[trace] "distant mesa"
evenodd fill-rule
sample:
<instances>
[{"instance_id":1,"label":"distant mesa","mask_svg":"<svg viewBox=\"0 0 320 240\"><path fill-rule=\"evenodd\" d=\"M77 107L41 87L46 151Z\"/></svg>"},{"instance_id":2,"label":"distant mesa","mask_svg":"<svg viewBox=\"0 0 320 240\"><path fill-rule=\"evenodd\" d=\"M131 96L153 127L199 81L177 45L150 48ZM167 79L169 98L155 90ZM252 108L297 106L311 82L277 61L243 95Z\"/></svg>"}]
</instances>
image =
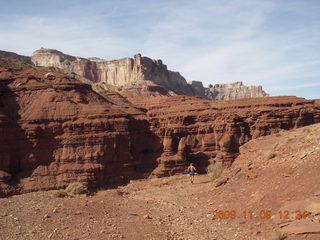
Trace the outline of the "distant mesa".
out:
<instances>
[{"instance_id":1,"label":"distant mesa","mask_svg":"<svg viewBox=\"0 0 320 240\"><path fill-rule=\"evenodd\" d=\"M81 76L88 79L94 84L100 85L98 89L105 88L111 88L116 91L125 96L156 96L161 95L172 96L177 95L198 96L213 100L229 100L245 98L262 97L269 96L260 86L244 86L242 82L237 82L229 84L216 84L206 89L200 81L193 81L187 82L185 78L178 72L168 70L166 65L160 60L154 60L147 57L144 57L139 54L134 55L134 58L125 58L117 60L106 60L98 58L83 58L71 56L54 49L41 48L33 53L31 59L36 66L53 67L59 68L67 71L74 72Z\"/></svg>"}]
</instances>

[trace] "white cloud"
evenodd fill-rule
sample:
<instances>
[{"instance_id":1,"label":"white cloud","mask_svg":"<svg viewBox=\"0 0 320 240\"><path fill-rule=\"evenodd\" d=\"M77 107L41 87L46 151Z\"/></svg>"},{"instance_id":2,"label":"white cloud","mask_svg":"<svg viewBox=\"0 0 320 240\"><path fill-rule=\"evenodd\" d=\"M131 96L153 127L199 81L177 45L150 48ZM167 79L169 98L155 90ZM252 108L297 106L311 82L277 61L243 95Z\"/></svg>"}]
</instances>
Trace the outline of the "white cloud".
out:
<instances>
[{"instance_id":1,"label":"white cloud","mask_svg":"<svg viewBox=\"0 0 320 240\"><path fill-rule=\"evenodd\" d=\"M309 83L294 85L279 86L272 88L270 89L274 91L291 90L302 89L307 88L320 87L320 82L316 82L314 83Z\"/></svg>"},{"instance_id":2,"label":"white cloud","mask_svg":"<svg viewBox=\"0 0 320 240\"><path fill-rule=\"evenodd\" d=\"M111 59L131 56L135 53L139 52L152 58L161 58L168 68L179 72L189 80L201 80L206 85L210 83L223 83L235 81L244 81L246 85L260 84L270 91L277 91L281 89L296 89L295 95L304 94L299 90L302 86L315 88L319 86L320 70L319 66L320 52L319 42L320 38L320 17L317 13L320 5L313 1L306 0L302 3L297 1L247 0L232 0L228 1L210 0L188 1L124 1L97 1L88 3L84 1L72 1L73 5L67 5L63 8L52 9L48 12L42 9L35 14L26 14L11 18L6 24L0 25L0 45L3 50L14 51L21 54L29 55L35 50L41 47L56 48L68 54L86 57L96 56Z\"/></svg>"}]
</instances>

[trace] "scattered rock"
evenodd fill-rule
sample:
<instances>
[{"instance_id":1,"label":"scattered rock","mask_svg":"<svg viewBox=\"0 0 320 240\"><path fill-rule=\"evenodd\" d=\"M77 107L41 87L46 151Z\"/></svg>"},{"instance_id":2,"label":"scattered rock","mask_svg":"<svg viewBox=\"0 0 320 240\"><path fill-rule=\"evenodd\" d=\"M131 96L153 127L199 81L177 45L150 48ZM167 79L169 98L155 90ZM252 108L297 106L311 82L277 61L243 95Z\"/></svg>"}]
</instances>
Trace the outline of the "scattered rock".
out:
<instances>
[{"instance_id":1,"label":"scattered rock","mask_svg":"<svg viewBox=\"0 0 320 240\"><path fill-rule=\"evenodd\" d=\"M215 187L218 187L227 183L229 179L229 177L223 177L225 178L218 179L215 183Z\"/></svg>"},{"instance_id":2,"label":"scattered rock","mask_svg":"<svg viewBox=\"0 0 320 240\"><path fill-rule=\"evenodd\" d=\"M47 79L50 80L54 80L55 79L55 75L53 73L49 72L50 73L47 73L43 76Z\"/></svg>"}]
</instances>

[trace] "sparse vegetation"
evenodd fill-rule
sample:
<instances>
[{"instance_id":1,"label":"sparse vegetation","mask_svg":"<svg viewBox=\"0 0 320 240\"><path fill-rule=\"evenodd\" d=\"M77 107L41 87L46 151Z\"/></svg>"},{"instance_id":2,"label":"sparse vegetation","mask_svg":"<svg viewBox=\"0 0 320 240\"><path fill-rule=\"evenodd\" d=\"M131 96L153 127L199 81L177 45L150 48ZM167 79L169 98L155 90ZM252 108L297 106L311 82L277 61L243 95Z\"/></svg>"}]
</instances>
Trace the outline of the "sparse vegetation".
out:
<instances>
[{"instance_id":1,"label":"sparse vegetation","mask_svg":"<svg viewBox=\"0 0 320 240\"><path fill-rule=\"evenodd\" d=\"M270 152L267 154L267 158L268 160L276 157L276 153L272 152Z\"/></svg>"},{"instance_id":2,"label":"sparse vegetation","mask_svg":"<svg viewBox=\"0 0 320 240\"><path fill-rule=\"evenodd\" d=\"M49 192L53 197L62 198L69 196L76 195L87 194L88 192L87 186L84 184L79 182L75 182L69 184L66 189L50 190Z\"/></svg>"},{"instance_id":3,"label":"sparse vegetation","mask_svg":"<svg viewBox=\"0 0 320 240\"><path fill-rule=\"evenodd\" d=\"M292 137L291 137L287 139L287 143L291 142L295 139Z\"/></svg>"},{"instance_id":4,"label":"sparse vegetation","mask_svg":"<svg viewBox=\"0 0 320 240\"><path fill-rule=\"evenodd\" d=\"M52 190L48 192L54 197L59 198L63 198L68 196L68 194L65 189L61 189L57 190Z\"/></svg>"},{"instance_id":5,"label":"sparse vegetation","mask_svg":"<svg viewBox=\"0 0 320 240\"><path fill-rule=\"evenodd\" d=\"M276 144L274 147L275 152L276 151L280 150L283 146L282 144Z\"/></svg>"},{"instance_id":6,"label":"sparse vegetation","mask_svg":"<svg viewBox=\"0 0 320 240\"><path fill-rule=\"evenodd\" d=\"M66 189L66 192L69 194L74 195L87 194L88 192L87 186L83 183L77 182L73 182L75 183L70 183Z\"/></svg>"},{"instance_id":7,"label":"sparse vegetation","mask_svg":"<svg viewBox=\"0 0 320 240\"><path fill-rule=\"evenodd\" d=\"M286 239L286 236L280 232L278 231L274 231L276 232L272 232L271 236L271 240L282 240Z\"/></svg>"},{"instance_id":8,"label":"sparse vegetation","mask_svg":"<svg viewBox=\"0 0 320 240\"><path fill-rule=\"evenodd\" d=\"M311 131L311 129L309 128L304 128L303 131L303 133L310 133Z\"/></svg>"},{"instance_id":9,"label":"sparse vegetation","mask_svg":"<svg viewBox=\"0 0 320 240\"><path fill-rule=\"evenodd\" d=\"M207 173L210 177L211 181L214 181L219 178L222 173L224 168L221 162L217 162L219 163L211 163L207 168Z\"/></svg>"}]
</instances>

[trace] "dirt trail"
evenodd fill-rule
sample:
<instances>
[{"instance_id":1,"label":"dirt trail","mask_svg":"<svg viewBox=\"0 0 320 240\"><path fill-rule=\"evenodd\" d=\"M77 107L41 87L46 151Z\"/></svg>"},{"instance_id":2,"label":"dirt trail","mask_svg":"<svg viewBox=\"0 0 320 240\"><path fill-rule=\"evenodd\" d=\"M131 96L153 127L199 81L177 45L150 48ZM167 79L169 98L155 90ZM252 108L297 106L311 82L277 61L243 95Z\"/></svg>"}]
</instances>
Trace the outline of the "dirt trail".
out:
<instances>
[{"instance_id":1,"label":"dirt trail","mask_svg":"<svg viewBox=\"0 0 320 240\"><path fill-rule=\"evenodd\" d=\"M126 239L130 240L143 239L149 240L154 239L204 239L216 240L235 239L253 239L231 222L225 224L212 220L209 212L215 207L204 203L204 199L199 199L198 195L205 193L213 187L207 176L197 176L195 184L191 185L186 174L167 178L133 181L128 185L116 189L99 191L95 196L82 196L70 198L54 198L47 192L36 192L0 199L0 239L9 240L66 239L70 240L98 239Z\"/></svg>"},{"instance_id":2,"label":"dirt trail","mask_svg":"<svg viewBox=\"0 0 320 240\"><path fill-rule=\"evenodd\" d=\"M205 196L208 191L213 188L213 184L209 180L208 176L197 176L196 182L193 185L188 182L188 176L178 176L161 179L154 179L149 182L149 186L145 188L145 183L141 182L131 186L126 186L123 190L128 192L128 198L133 199L138 199L142 201L152 202L153 207L150 210L150 215L157 222L164 225L169 229L167 235L168 239L253 239L245 237L247 234L242 233L236 226L230 223L223 225L220 222L212 220L211 212L215 206L210 206L210 200L204 201L204 199L199 197L200 195ZM140 185L141 189L135 191L131 189ZM149 187L154 185L158 187Z\"/></svg>"}]
</instances>

